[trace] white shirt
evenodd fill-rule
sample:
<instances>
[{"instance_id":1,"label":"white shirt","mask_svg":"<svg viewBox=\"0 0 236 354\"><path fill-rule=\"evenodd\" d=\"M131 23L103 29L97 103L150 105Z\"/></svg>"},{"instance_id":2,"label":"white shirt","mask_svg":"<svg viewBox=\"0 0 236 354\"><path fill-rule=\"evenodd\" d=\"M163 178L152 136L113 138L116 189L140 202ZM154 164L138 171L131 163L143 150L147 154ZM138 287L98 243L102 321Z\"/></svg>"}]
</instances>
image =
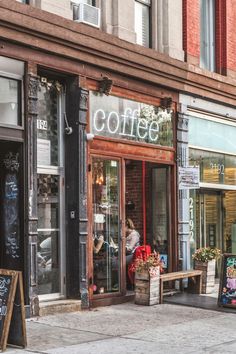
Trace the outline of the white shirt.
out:
<instances>
[{"instance_id":1,"label":"white shirt","mask_svg":"<svg viewBox=\"0 0 236 354\"><path fill-rule=\"evenodd\" d=\"M139 233L135 230L132 230L128 236L126 238L126 248L131 251L135 248L135 246L139 243L140 237Z\"/></svg>"}]
</instances>

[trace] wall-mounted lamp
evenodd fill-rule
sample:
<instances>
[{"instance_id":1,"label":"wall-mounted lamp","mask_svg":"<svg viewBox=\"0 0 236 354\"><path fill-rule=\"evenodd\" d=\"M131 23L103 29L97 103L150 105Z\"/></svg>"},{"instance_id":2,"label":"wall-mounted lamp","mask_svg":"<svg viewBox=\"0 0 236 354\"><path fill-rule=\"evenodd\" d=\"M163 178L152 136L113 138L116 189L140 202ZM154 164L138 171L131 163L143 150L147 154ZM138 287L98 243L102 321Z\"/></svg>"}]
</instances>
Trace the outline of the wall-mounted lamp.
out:
<instances>
[{"instance_id":1,"label":"wall-mounted lamp","mask_svg":"<svg viewBox=\"0 0 236 354\"><path fill-rule=\"evenodd\" d=\"M113 83L113 80L112 80L107 77L102 77L101 81L99 83L99 92L100 94L104 94L108 96L111 92Z\"/></svg>"},{"instance_id":2,"label":"wall-mounted lamp","mask_svg":"<svg viewBox=\"0 0 236 354\"><path fill-rule=\"evenodd\" d=\"M93 141L94 137L94 134L90 133L87 133L86 136L86 140L89 141Z\"/></svg>"},{"instance_id":3,"label":"wall-mounted lamp","mask_svg":"<svg viewBox=\"0 0 236 354\"><path fill-rule=\"evenodd\" d=\"M73 132L73 131L72 127L69 126L66 114L66 112L64 112L64 118L66 127L65 128L65 132L67 135L71 135Z\"/></svg>"}]
</instances>

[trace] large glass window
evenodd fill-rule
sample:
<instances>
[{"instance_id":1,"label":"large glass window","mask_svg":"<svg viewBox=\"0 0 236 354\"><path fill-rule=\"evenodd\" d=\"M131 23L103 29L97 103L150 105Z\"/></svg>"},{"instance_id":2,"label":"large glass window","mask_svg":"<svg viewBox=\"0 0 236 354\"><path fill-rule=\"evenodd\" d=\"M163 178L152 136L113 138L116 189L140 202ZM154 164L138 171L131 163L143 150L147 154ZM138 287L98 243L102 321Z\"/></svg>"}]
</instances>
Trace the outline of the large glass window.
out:
<instances>
[{"instance_id":1,"label":"large glass window","mask_svg":"<svg viewBox=\"0 0 236 354\"><path fill-rule=\"evenodd\" d=\"M212 152L200 150L190 149L189 153L189 157L190 161L189 164L193 166L200 166L200 181L206 183L221 184L232 185L236 185L236 157L224 154L220 154Z\"/></svg>"},{"instance_id":2,"label":"large glass window","mask_svg":"<svg viewBox=\"0 0 236 354\"><path fill-rule=\"evenodd\" d=\"M192 116L192 114L189 118L189 143L191 146L200 147L207 149L224 152L231 154L235 154L236 150L236 127L234 123L225 121L218 119L213 120L197 117L199 116Z\"/></svg>"},{"instance_id":3,"label":"large glass window","mask_svg":"<svg viewBox=\"0 0 236 354\"><path fill-rule=\"evenodd\" d=\"M120 292L120 237L120 216L119 201L120 197L119 192L119 162L116 160L111 160L99 158L93 158L92 168L93 180L93 264L94 269L93 290L94 294L101 294L109 292Z\"/></svg>"},{"instance_id":4,"label":"large glass window","mask_svg":"<svg viewBox=\"0 0 236 354\"><path fill-rule=\"evenodd\" d=\"M201 0L200 7L201 5L201 22L200 27L201 25L200 32L200 66L204 69L211 71L216 71L215 56L215 0Z\"/></svg>"},{"instance_id":5,"label":"large glass window","mask_svg":"<svg viewBox=\"0 0 236 354\"><path fill-rule=\"evenodd\" d=\"M0 124L17 126L21 124L21 80L10 79L5 77L0 77Z\"/></svg>"},{"instance_id":6,"label":"large glass window","mask_svg":"<svg viewBox=\"0 0 236 354\"><path fill-rule=\"evenodd\" d=\"M90 92L90 99L91 129L93 134L112 138L130 140L142 143L146 143L165 146L173 146L173 112L171 108L164 108L117 97L113 96L101 96L94 92Z\"/></svg>"},{"instance_id":7,"label":"large glass window","mask_svg":"<svg viewBox=\"0 0 236 354\"><path fill-rule=\"evenodd\" d=\"M150 12L151 0L141 0L139 1L135 1L135 25L136 39L136 43L146 47L150 47Z\"/></svg>"}]
</instances>

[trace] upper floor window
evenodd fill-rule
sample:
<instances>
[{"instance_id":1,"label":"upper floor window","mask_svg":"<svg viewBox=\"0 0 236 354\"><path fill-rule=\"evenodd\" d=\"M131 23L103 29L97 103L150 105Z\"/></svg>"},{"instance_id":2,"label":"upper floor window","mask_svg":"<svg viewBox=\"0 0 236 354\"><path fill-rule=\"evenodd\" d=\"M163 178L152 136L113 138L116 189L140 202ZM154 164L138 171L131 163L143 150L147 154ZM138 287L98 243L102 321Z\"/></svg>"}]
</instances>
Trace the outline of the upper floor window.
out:
<instances>
[{"instance_id":1,"label":"upper floor window","mask_svg":"<svg viewBox=\"0 0 236 354\"><path fill-rule=\"evenodd\" d=\"M201 10L200 45L200 64L201 68L206 69L210 71L216 71L216 58L215 51L216 53L215 34L216 27L215 4L215 0L201 0Z\"/></svg>"},{"instance_id":2,"label":"upper floor window","mask_svg":"<svg viewBox=\"0 0 236 354\"><path fill-rule=\"evenodd\" d=\"M22 3L29 4L29 0L15 0Z\"/></svg>"},{"instance_id":3,"label":"upper floor window","mask_svg":"<svg viewBox=\"0 0 236 354\"><path fill-rule=\"evenodd\" d=\"M138 0L136 1L135 2L135 25L136 39L136 43L146 47L150 47L150 14L151 0Z\"/></svg>"},{"instance_id":4,"label":"upper floor window","mask_svg":"<svg viewBox=\"0 0 236 354\"><path fill-rule=\"evenodd\" d=\"M79 4L83 3L81 4L85 4L93 6L97 5L94 3L97 1L93 0L72 0L72 3L75 4Z\"/></svg>"}]
</instances>

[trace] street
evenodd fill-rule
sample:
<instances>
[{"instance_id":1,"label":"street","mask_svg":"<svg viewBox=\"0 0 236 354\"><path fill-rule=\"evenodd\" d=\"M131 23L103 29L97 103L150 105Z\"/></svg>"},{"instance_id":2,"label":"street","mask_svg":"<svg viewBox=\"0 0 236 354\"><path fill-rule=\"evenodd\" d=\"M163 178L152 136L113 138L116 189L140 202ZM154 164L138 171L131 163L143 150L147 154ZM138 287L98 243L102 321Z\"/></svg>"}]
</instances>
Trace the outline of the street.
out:
<instances>
[{"instance_id":1,"label":"street","mask_svg":"<svg viewBox=\"0 0 236 354\"><path fill-rule=\"evenodd\" d=\"M81 312L60 314L27 320L27 334L28 346L24 349L14 349L7 347L7 354L39 353L88 354L102 354L161 353L236 353L235 315L233 311L229 312L215 311L167 303L153 306L140 306L133 303L126 303L119 305L99 308Z\"/></svg>"}]
</instances>

